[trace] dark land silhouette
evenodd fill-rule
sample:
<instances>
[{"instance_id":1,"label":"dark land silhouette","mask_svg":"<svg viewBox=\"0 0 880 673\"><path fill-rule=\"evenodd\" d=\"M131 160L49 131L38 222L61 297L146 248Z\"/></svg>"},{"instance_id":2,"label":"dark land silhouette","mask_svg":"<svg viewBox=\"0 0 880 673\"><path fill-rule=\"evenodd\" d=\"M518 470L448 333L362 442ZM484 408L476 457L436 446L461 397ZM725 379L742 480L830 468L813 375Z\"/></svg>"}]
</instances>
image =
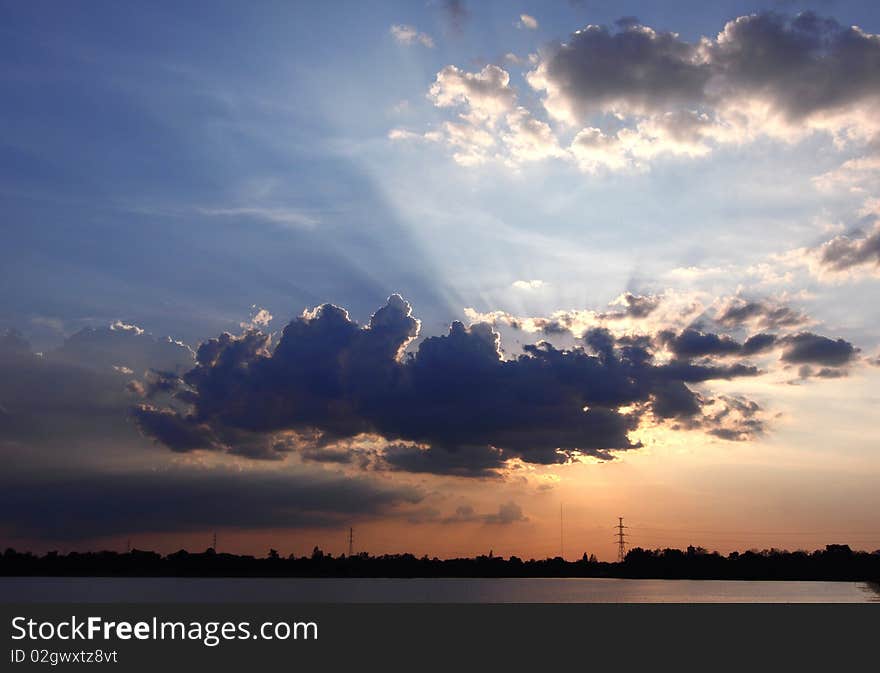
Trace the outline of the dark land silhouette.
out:
<instances>
[{"instance_id":1,"label":"dark land silhouette","mask_svg":"<svg viewBox=\"0 0 880 673\"><path fill-rule=\"evenodd\" d=\"M316 548L310 556L280 556L274 549L265 557L219 553L210 548L200 554L181 550L164 556L150 551L135 550L125 553L107 551L61 554L53 551L41 556L9 549L0 557L0 576L243 577L586 577L678 579L876 581L880 578L880 551L853 551L849 546L833 544L816 551L753 550L725 555L692 546L683 551L678 549L630 549L623 562L604 562L586 554L576 562L557 558L523 560L515 556L505 558L492 555L446 559L408 554L372 556L364 552L350 556L333 556Z\"/></svg>"}]
</instances>

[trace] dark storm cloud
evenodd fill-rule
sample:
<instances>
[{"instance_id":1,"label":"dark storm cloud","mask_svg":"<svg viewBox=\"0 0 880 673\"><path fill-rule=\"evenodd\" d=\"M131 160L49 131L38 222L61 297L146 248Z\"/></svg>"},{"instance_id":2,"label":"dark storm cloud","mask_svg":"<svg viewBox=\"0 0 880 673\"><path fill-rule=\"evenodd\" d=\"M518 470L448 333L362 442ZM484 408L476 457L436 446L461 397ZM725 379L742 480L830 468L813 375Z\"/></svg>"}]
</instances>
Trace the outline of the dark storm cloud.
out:
<instances>
[{"instance_id":1,"label":"dark storm cloud","mask_svg":"<svg viewBox=\"0 0 880 673\"><path fill-rule=\"evenodd\" d=\"M0 439L32 443L73 443L86 437L108 439L124 437L138 441L138 436L129 426L126 419L133 396L147 394L147 385L170 387L167 378L175 376L169 373L148 375L148 384L132 382L132 376L141 376L150 365L183 371L193 366L192 352L185 346L169 340L156 339L136 327L117 324L109 328L83 330L67 338L57 349L41 354L34 353L20 334L12 331L0 338L0 405L5 411L0 421Z\"/></svg>"},{"instance_id":2,"label":"dark storm cloud","mask_svg":"<svg viewBox=\"0 0 880 673\"><path fill-rule=\"evenodd\" d=\"M31 354L30 344L18 330L9 330L0 336L0 359L10 360L14 358L23 357L29 357Z\"/></svg>"},{"instance_id":3,"label":"dark storm cloud","mask_svg":"<svg viewBox=\"0 0 880 673\"><path fill-rule=\"evenodd\" d=\"M780 336L767 333L759 333L750 337L742 344L728 336L688 328L678 333L667 330L658 333L657 339L679 360L665 366L675 368L677 377L686 382L696 380L701 366L687 361L694 358L759 355L778 347L782 348L781 361L788 364L811 364L835 367L846 365L854 361L860 350L842 338L833 339L810 332L802 332ZM725 367L712 365L711 378L728 378L744 374L736 369L746 365L736 364L728 368L732 370L729 376L722 376Z\"/></svg>"},{"instance_id":4,"label":"dark storm cloud","mask_svg":"<svg viewBox=\"0 0 880 673\"><path fill-rule=\"evenodd\" d=\"M701 421L706 431L712 435L730 441L744 441L763 433L765 429L765 422L761 415L762 409L756 402L742 397L730 396L720 396L717 401L717 410L706 415Z\"/></svg>"},{"instance_id":5,"label":"dark storm cloud","mask_svg":"<svg viewBox=\"0 0 880 673\"><path fill-rule=\"evenodd\" d=\"M411 487L381 483L364 478L351 478L319 472L296 474L218 470L176 470L139 473L67 476L34 481L7 476L0 479L0 523L15 536L63 540L82 540L106 536L205 530L220 528L262 529L298 527L329 527L347 525L352 521L387 513L397 506L418 503L422 495Z\"/></svg>"},{"instance_id":6,"label":"dark storm cloud","mask_svg":"<svg viewBox=\"0 0 880 673\"><path fill-rule=\"evenodd\" d=\"M150 405L144 404L134 407L132 414L138 427L142 433L151 437L175 451L184 452L203 449L208 450L220 450L222 446L212 430L207 424L195 422L192 418L178 413L171 409L161 409Z\"/></svg>"},{"instance_id":7,"label":"dark storm cloud","mask_svg":"<svg viewBox=\"0 0 880 673\"><path fill-rule=\"evenodd\" d=\"M656 386L652 407L653 412L659 419L688 418L697 416L701 409L701 397L680 381L668 381Z\"/></svg>"},{"instance_id":8,"label":"dark storm cloud","mask_svg":"<svg viewBox=\"0 0 880 673\"><path fill-rule=\"evenodd\" d=\"M539 321L542 333L549 335L559 335L568 334L570 330L569 321L562 319L557 320L551 320ZM512 323L511 326L515 329L519 329L521 326L517 323Z\"/></svg>"},{"instance_id":9,"label":"dark storm cloud","mask_svg":"<svg viewBox=\"0 0 880 673\"><path fill-rule=\"evenodd\" d=\"M117 322L107 328L85 328L66 338L60 346L45 355L51 360L99 370L108 370L114 367L130 369L139 376L149 369L164 371L168 375L191 368L195 355L187 345L167 338L161 339L152 337L136 326Z\"/></svg>"},{"instance_id":10,"label":"dark storm cloud","mask_svg":"<svg viewBox=\"0 0 880 673\"><path fill-rule=\"evenodd\" d=\"M846 271L855 267L872 265L880 268L880 225L875 224L874 228L869 234L851 236L843 235L834 238L822 245L819 249L819 261L824 268L834 271Z\"/></svg>"},{"instance_id":11,"label":"dark storm cloud","mask_svg":"<svg viewBox=\"0 0 880 673\"><path fill-rule=\"evenodd\" d=\"M770 350L776 346L778 342L778 336L768 333L759 333L749 337L742 345L742 353L747 356L750 355L756 355Z\"/></svg>"},{"instance_id":12,"label":"dark storm cloud","mask_svg":"<svg viewBox=\"0 0 880 673\"><path fill-rule=\"evenodd\" d=\"M685 358L692 358L708 356L727 355L739 353L742 347L737 341L728 336L704 332L689 327L677 334L669 331L663 331L658 336L667 348L678 357Z\"/></svg>"},{"instance_id":13,"label":"dark storm cloud","mask_svg":"<svg viewBox=\"0 0 880 673\"><path fill-rule=\"evenodd\" d=\"M785 305L775 304L765 300L747 300L737 296L725 304L721 309L715 319L720 325L727 327L738 327L747 323L753 323L761 329L777 329L795 327L808 322L809 318L803 313Z\"/></svg>"},{"instance_id":14,"label":"dark storm cloud","mask_svg":"<svg viewBox=\"0 0 880 673\"><path fill-rule=\"evenodd\" d=\"M702 413L668 414L664 417L671 419L671 427L676 430L683 429L700 430L709 435L728 441L748 441L764 434L767 428L766 414L760 405L754 401L741 396L721 395L716 397L704 396L693 393L697 407ZM681 403L688 404L685 397ZM660 413L655 408L655 414Z\"/></svg>"},{"instance_id":15,"label":"dark storm cloud","mask_svg":"<svg viewBox=\"0 0 880 673\"><path fill-rule=\"evenodd\" d=\"M429 473L442 475L488 477L504 466L506 460L504 452L491 446L482 445L462 446L450 449L429 447L425 448L410 445L396 444L386 448L383 458L389 469L415 473Z\"/></svg>"},{"instance_id":16,"label":"dark storm cloud","mask_svg":"<svg viewBox=\"0 0 880 673\"><path fill-rule=\"evenodd\" d=\"M637 295L629 292L625 292L613 303L623 305L623 310L601 313L597 316L601 319L611 320L629 317L638 319L647 317L659 306L662 300L662 296L652 295Z\"/></svg>"},{"instance_id":17,"label":"dark storm cloud","mask_svg":"<svg viewBox=\"0 0 880 673\"><path fill-rule=\"evenodd\" d=\"M719 108L742 99L759 99L790 122L818 113L833 112L880 95L880 42L876 37L808 12L794 16L765 12L737 18L726 25L717 39L690 43L674 33L653 30L632 20L618 22L616 29L592 25L573 33L568 40L546 51L537 69L529 75L532 85L549 93L548 107L565 108L582 119L596 110L619 109L648 114L680 109Z\"/></svg>"},{"instance_id":18,"label":"dark storm cloud","mask_svg":"<svg viewBox=\"0 0 880 673\"><path fill-rule=\"evenodd\" d=\"M626 307L625 311L628 316L639 318L645 318L657 308L661 301L661 297L655 296L636 295L628 292L623 295L623 299Z\"/></svg>"},{"instance_id":19,"label":"dark storm cloud","mask_svg":"<svg viewBox=\"0 0 880 673\"><path fill-rule=\"evenodd\" d=\"M727 24L720 39L713 45L711 60L714 69L722 75L731 95L742 93L765 97L790 119L801 119L816 112L836 110L853 103L876 97L880 91L880 40L856 28L843 26L833 19L820 17L810 11L792 17L770 13L741 17Z\"/></svg>"},{"instance_id":20,"label":"dark storm cloud","mask_svg":"<svg viewBox=\"0 0 880 673\"><path fill-rule=\"evenodd\" d=\"M54 353L34 354L20 335L12 332L0 339L0 429L3 439L36 446L133 440L132 424L145 436L177 452L214 451L259 460L282 460L295 451L303 461L352 465L364 469L483 477L496 475L515 458L533 464L564 463L586 455L605 461L617 451L640 447L629 435L647 415L683 428L714 428L719 401L704 391L707 381L757 376L762 371L741 359L780 348L785 365L812 364L829 370L811 375L826 379L856 358L853 344L806 332L792 335L755 334L742 343L729 336L694 329L616 336L603 327L586 331L578 347L561 349L544 342L524 346L517 358L502 358L498 334L488 325L453 323L446 335L425 338L413 352L406 352L421 326L403 299L394 294L365 326L357 325L342 308L326 303L287 324L276 344L271 336L251 328L237 336L225 334L200 344L193 368L180 372L192 351L177 343L155 339L128 325L78 333ZM628 295L623 312L643 315L653 310L652 298ZM148 367L141 380L132 380L131 365ZM672 360L655 361L660 346ZM164 368L149 368L155 357Z\"/></svg>"},{"instance_id":21,"label":"dark storm cloud","mask_svg":"<svg viewBox=\"0 0 880 673\"><path fill-rule=\"evenodd\" d=\"M500 354L499 336L489 325L453 323L446 335L425 338L414 353L404 354L404 349L418 334L419 324L403 299L395 295L361 328L342 308L325 304L289 323L275 347L268 336L252 329L239 336L226 334L206 342L198 349L196 367L182 376L185 386L174 395L177 402L189 405L186 411L143 404L134 412L144 433L178 451L221 447L240 453L237 436L262 437L278 433L317 434L317 441L306 443L309 459L319 459L321 449L333 448L326 460L341 462L338 443L363 434L379 436L387 442L372 465L382 469L469 476L489 476L514 458L541 465L565 462L580 454L609 459L610 451L637 448L627 435L639 425L640 411L619 407L652 408L657 417L683 419L700 413L705 401L686 384L758 375L757 367L740 363L691 362L689 358L729 348L732 355L743 347L727 337L714 336L712 348L692 342L690 333L671 337L681 352L673 363L655 364L650 338L616 338L606 329L592 329L583 336L584 347L560 350L547 343L524 346L522 355L505 361Z\"/></svg>"},{"instance_id":22,"label":"dark storm cloud","mask_svg":"<svg viewBox=\"0 0 880 673\"><path fill-rule=\"evenodd\" d=\"M146 399L151 399L158 396L172 394L177 391L183 382L178 373L149 369L145 372L143 380L131 380L127 386L127 390L140 396ZM192 367L192 360L189 366Z\"/></svg>"},{"instance_id":23,"label":"dark storm cloud","mask_svg":"<svg viewBox=\"0 0 880 673\"><path fill-rule=\"evenodd\" d=\"M784 339L785 346L781 358L785 362L789 364L811 364L837 367L849 364L854 361L859 351L849 342L839 338L835 340L809 332L803 332L789 336Z\"/></svg>"},{"instance_id":24,"label":"dark storm cloud","mask_svg":"<svg viewBox=\"0 0 880 673\"><path fill-rule=\"evenodd\" d=\"M699 62L698 48L680 39L674 33L658 32L637 24L625 23L616 31L607 27L591 25L574 33L565 44L560 44L546 57L541 66L541 76L557 91L564 102L582 115L598 109L623 104L630 108L649 109L689 104L702 98L704 88L711 73L707 65Z\"/></svg>"}]
</instances>

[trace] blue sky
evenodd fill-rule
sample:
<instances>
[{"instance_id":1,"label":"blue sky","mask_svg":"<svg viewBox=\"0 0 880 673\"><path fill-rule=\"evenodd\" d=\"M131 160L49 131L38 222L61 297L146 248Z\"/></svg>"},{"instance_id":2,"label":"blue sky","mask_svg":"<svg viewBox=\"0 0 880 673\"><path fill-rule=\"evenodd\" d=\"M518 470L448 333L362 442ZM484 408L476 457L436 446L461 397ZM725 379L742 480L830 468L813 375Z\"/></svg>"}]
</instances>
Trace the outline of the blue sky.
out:
<instances>
[{"instance_id":1,"label":"blue sky","mask_svg":"<svg viewBox=\"0 0 880 673\"><path fill-rule=\"evenodd\" d=\"M745 395L786 420L817 414L845 434L868 421L880 339L875 232L880 212L876 76L850 67L877 57L880 9L876 2L659 2L459 3L429 2L249 3L4 3L0 37L0 235L0 329L18 329L36 352L51 352L82 328L106 331L115 321L193 346L226 330L238 335L260 308L268 309L276 335L305 309L328 302L346 308L361 325L398 292L421 323L411 354L424 337L445 334L452 320L489 324L501 334L505 358L544 337L563 349L583 345L585 328L610 328L615 340L650 335L659 359L685 357L663 330L716 332L742 343L756 332L774 330L781 359L759 362L761 377L696 386L704 394ZM826 80L798 88L799 72L782 50L758 66L723 50L747 37L717 38L729 21L750 15L778 41L791 36L797 13L808 10L835 21L815 29L827 45L811 53ZM748 466L773 445L785 455L802 442L807 453L841 440L788 420L750 436ZM582 54L623 45L627 31L672 45L641 61L632 52L611 51L609 73L599 73ZM795 354L797 332L850 345L846 361ZM525 505L535 492L518 492L507 483L489 500L453 479L444 487L493 511L509 497ZM723 321L724 310L750 302L800 316L784 324L765 317ZM124 431L114 425L106 437L87 436L77 453L91 469ZM162 465L149 434L125 436L133 451L121 464ZM646 432L655 455L680 446L665 427ZM626 296L641 297L651 305L650 315L609 316L626 305ZM846 460L868 460L873 440L857 437ZM696 94L679 75L689 68L709 82ZM621 493L635 492L639 480L618 466ZM555 484L560 477L542 465L528 483ZM561 492L597 480L597 476L562 477ZM543 499L526 518L538 527L549 506ZM856 41L862 61L847 61L847 38ZM616 68L632 55L635 71ZM861 474L878 474L876 457ZM665 467L647 466L647 474L666 474ZM620 503L606 497L609 516Z\"/></svg>"},{"instance_id":2,"label":"blue sky","mask_svg":"<svg viewBox=\"0 0 880 673\"><path fill-rule=\"evenodd\" d=\"M775 146L726 152L711 162L668 162L647 175L587 177L558 166L537 165L516 176L502 170L461 171L437 150L400 148L386 139L391 127L436 124L442 114L425 97L434 74L447 63L473 70L510 52L524 55L586 23L609 23L626 14L689 39L716 33L729 18L761 7L740 3L588 3L533 7L494 2L469 6L457 32L440 4L341 3L319 8L311 4L263 3L246 10L238 3L182 7L172 4L28 4L9 7L3 31L2 189L6 213L3 265L8 290L0 298L4 320L26 330L33 317L64 321L68 330L83 322L125 318L156 332L195 340L237 323L255 302L286 316L325 299L347 305L362 319L392 291L402 292L440 325L472 303L481 310L516 308L505 289L517 278L558 274L545 309L602 304L624 290L650 284L651 265L685 266L711 260L719 229L736 229L762 250L777 249L822 205L799 189L766 190L778 167L753 160L780 152ZM879 11L870 3L831 3L818 8L875 30ZM812 146L783 150L793 178L807 180L824 159ZM388 32L392 24L412 25L434 37L434 49L398 44ZM601 261L580 266L541 256L540 244L569 246ZM532 11L540 21L537 31L517 29L518 13ZM512 84L531 95L520 73L512 68ZM687 246L664 234L671 228L688 236ZM687 188L698 174L699 189Z\"/></svg>"}]
</instances>

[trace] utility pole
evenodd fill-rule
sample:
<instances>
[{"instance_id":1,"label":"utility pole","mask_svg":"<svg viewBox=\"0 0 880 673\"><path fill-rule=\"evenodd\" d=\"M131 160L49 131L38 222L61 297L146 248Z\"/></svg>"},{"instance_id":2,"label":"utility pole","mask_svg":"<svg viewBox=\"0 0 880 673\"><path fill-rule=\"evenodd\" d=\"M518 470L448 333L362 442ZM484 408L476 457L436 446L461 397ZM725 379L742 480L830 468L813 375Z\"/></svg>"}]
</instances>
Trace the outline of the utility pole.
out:
<instances>
[{"instance_id":1,"label":"utility pole","mask_svg":"<svg viewBox=\"0 0 880 673\"><path fill-rule=\"evenodd\" d=\"M349 534L349 548L348 554L349 558L353 556L353 528L350 527Z\"/></svg>"},{"instance_id":2,"label":"utility pole","mask_svg":"<svg viewBox=\"0 0 880 673\"><path fill-rule=\"evenodd\" d=\"M626 528L623 523L623 518L619 516L619 522L616 527L618 531L616 536L618 547L618 562L621 563L624 561L626 552L625 551L626 546L624 529Z\"/></svg>"}]
</instances>

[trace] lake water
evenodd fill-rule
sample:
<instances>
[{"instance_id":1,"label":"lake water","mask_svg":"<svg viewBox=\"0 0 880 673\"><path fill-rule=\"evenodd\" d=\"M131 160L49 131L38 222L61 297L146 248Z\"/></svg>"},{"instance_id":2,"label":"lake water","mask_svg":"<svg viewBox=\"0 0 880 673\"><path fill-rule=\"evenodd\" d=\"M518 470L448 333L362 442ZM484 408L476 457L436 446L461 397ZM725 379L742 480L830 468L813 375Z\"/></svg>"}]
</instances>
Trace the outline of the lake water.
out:
<instances>
[{"instance_id":1,"label":"lake water","mask_svg":"<svg viewBox=\"0 0 880 673\"><path fill-rule=\"evenodd\" d=\"M243 603L423 603L831 603L853 603L880 602L880 592L875 585L856 582L747 581L610 579L602 578L502 578L498 579L422 578L418 579L300 578L4 578L0 579L0 602L28 602Z\"/></svg>"}]
</instances>

